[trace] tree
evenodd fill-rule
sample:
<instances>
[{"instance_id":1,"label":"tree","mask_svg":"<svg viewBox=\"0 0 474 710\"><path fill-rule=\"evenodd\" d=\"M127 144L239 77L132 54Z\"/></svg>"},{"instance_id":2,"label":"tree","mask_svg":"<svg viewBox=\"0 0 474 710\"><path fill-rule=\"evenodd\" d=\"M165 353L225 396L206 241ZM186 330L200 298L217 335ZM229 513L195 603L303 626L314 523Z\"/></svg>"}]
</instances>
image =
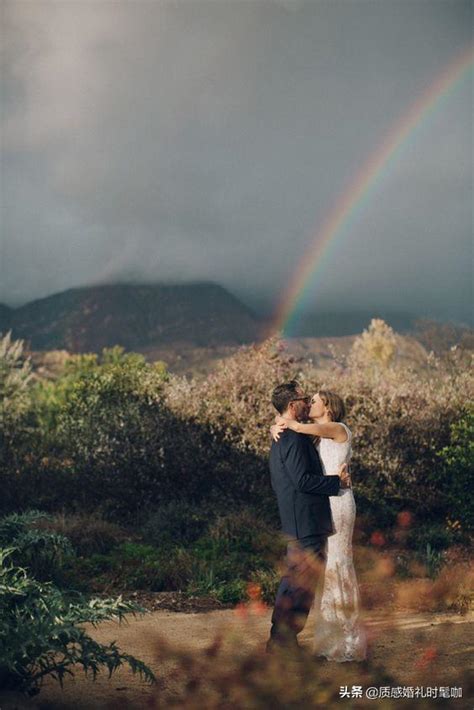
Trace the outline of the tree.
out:
<instances>
[{"instance_id":1,"label":"tree","mask_svg":"<svg viewBox=\"0 0 474 710\"><path fill-rule=\"evenodd\" d=\"M381 319L372 319L368 328L359 336L355 340L350 353L349 359L351 366L370 366L383 369L388 368L392 363L396 355L397 347L395 334L392 328Z\"/></svg>"}]
</instances>

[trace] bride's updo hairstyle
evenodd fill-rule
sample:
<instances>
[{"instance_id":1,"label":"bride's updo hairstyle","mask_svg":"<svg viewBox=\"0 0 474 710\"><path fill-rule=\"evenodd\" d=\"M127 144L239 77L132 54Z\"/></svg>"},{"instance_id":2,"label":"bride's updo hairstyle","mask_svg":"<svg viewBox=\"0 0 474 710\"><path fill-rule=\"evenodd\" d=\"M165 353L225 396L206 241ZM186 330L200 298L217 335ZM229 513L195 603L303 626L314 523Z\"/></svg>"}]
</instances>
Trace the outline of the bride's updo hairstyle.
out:
<instances>
[{"instance_id":1,"label":"bride's updo hairstyle","mask_svg":"<svg viewBox=\"0 0 474 710\"><path fill-rule=\"evenodd\" d=\"M336 422L340 422L344 420L346 412L344 402L340 396L333 392L326 390L321 390L317 392L327 409L332 421Z\"/></svg>"}]
</instances>

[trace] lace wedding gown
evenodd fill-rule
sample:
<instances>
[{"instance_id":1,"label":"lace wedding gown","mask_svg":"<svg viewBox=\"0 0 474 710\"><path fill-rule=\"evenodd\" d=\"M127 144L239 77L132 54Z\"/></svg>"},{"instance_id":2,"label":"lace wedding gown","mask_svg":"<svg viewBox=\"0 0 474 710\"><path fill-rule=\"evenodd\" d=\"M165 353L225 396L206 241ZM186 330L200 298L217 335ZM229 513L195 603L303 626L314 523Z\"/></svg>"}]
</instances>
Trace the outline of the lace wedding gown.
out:
<instances>
[{"instance_id":1,"label":"lace wedding gown","mask_svg":"<svg viewBox=\"0 0 474 710\"><path fill-rule=\"evenodd\" d=\"M340 489L338 496L329 496L335 534L328 537L327 560L324 575L321 579L315 598L316 619L315 640L315 652L329 660L341 662L366 659L367 650L366 634L360 621L360 595L353 562L352 541L356 510L352 489ZM332 475L338 472L342 463L349 462L351 455L351 443L352 435L347 425L343 424L349 438L343 443L338 443L330 439L321 439L317 447L325 475Z\"/></svg>"}]
</instances>

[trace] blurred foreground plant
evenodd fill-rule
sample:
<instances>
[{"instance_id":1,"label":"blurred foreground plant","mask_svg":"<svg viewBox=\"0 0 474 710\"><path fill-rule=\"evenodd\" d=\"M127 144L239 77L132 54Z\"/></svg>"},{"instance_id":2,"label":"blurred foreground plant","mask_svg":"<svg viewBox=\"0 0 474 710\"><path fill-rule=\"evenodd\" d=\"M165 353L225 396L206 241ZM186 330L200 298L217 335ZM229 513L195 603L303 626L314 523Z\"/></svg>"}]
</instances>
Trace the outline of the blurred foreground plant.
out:
<instances>
[{"instance_id":1,"label":"blurred foreground plant","mask_svg":"<svg viewBox=\"0 0 474 710\"><path fill-rule=\"evenodd\" d=\"M72 676L78 665L95 678L102 668L107 669L109 676L118 668L125 664L148 681L154 681L153 672L141 661L119 649L115 642L106 645L95 642L80 625L88 622L94 625L101 621L112 619L121 621L126 614L138 612L140 608L129 602L124 602L121 598L104 600L92 599L88 601L79 595L68 598L50 582L42 583L27 575L27 571L12 564L9 558L15 552L14 548L0 548L0 687L4 689L18 689L30 694L38 693L44 677L50 675L62 684L65 674Z\"/></svg>"}]
</instances>

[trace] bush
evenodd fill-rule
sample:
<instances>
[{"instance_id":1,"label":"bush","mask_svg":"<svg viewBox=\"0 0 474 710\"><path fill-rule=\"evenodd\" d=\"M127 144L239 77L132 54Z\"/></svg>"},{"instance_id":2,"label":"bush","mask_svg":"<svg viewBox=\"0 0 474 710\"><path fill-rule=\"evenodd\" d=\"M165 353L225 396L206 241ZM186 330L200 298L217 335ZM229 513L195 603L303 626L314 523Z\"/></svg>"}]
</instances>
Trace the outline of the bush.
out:
<instances>
[{"instance_id":1,"label":"bush","mask_svg":"<svg viewBox=\"0 0 474 710\"><path fill-rule=\"evenodd\" d=\"M109 552L115 547L130 539L132 535L129 531L117 525L104 520L96 515L78 514L67 515L65 513L45 516L35 521L34 525L36 529L52 532L65 537L69 540L77 555L84 556L100 553L105 554Z\"/></svg>"},{"instance_id":2,"label":"bush","mask_svg":"<svg viewBox=\"0 0 474 710\"><path fill-rule=\"evenodd\" d=\"M391 527L398 513L408 508L419 518L433 523L453 516L466 505L463 494L471 469L466 466L472 449L466 448L473 424L457 425L473 388L473 376L464 359L427 357L424 367L414 371L392 356L393 332L377 321L357 342L362 343L344 363L333 362L327 370L315 370L310 364L287 356L283 344L271 339L258 347L245 347L219 365L215 373L202 380L168 376L162 368L146 364L141 356L126 355L119 349L104 355L99 363L97 356L81 356L66 363L63 386L60 380L54 385L68 393L54 406L50 423L36 426L36 440L31 433L17 439L2 473L4 510L16 510L36 504L49 511L64 510L68 513L97 513L104 519L129 526L140 526L151 542L166 546L179 539L187 547L205 532L203 516L251 505L271 524L278 525L278 512L268 473L269 426L275 415L269 398L275 383L297 377L310 393L324 386L340 393L345 399L354 440L352 469L359 514L376 527ZM472 512L465 512L462 524L467 530L472 524Z\"/></svg>"},{"instance_id":3,"label":"bush","mask_svg":"<svg viewBox=\"0 0 474 710\"><path fill-rule=\"evenodd\" d=\"M247 504L258 499L260 508L269 515L275 515L274 497L269 485L267 460L270 443L268 429L274 415L270 400L272 388L278 382L296 377L310 393L323 387L337 391L345 399L348 409L347 422L354 433L353 478L360 512L384 509L383 517L390 526L399 511L408 507L421 516L436 519L447 516L446 500L440 489L437 474L440 469L438 451L450 441L450 431L473 388L473 375L463 361L452 361L448 368L443 361L428 358L422 371L398 364L391 349L394 344L392 331L386 333L383 324L376 323L362 340L364 344L342 365L335 362L332 367L324 371L314 369L307 363L293 361L276 341L268 341L259 348L246 348L222 363L219 369L204 381L171 378L165 389L167 403L174 412L183 412L222 436L224 441L232 442L234 450L252 452L256 455L253 466L243 471L234 468L229 474L246 494ZM216 456L225 466L222 446L216 445ZM378 341L386 341L389 349L382 347Z\"/></svg>"},{"instance_id":4,"label":"bush","mask_svg":"<svg viewBox=\"0 0 474 710\"><path fill-rule=\"evenodd\" d=\"M386 369L391 365L396 355L397 348L395 334L392 328L381 319L373 319L368 327L354 342L349 357L352 367L362 367L365 369L369 367Z\"/></svg>"},{"instance_id":5,"label":"bush","mask_svg":"<svg viewBox=\"0 0 474 710\"><path fill-rule=\"evenodd\" d=\"M445 496L445 504L451 516L457 520L466 531L474 531L474 499L472 493L472 483L474 479L474 407L461 414L460 419L451 425L451 436L449 444L441 450L440 457L443 464L441 474L437 480L439 486L440 494Z\"/></svg>"},{"instance_id":6,"label":"bush","mask_svg":"<svg viewBox=\"0 0 474 710\"><path fill-rule=\"evenodd\" d=\"M113 641L110 645L99 644L92 639L81 626L87 622L95 624L105 619L121 619L127 614L138 610L137 606L120 600L85 600L78 596L73 602L50 583L42 583L29 576L25 570L12 564L9 560L13 550L0 548L0 687L7 689L18 689L31 694L37 693L45 677L49 675L59 680L61 684L66 674L72 675L78 665L86 672L91 672L94 678L101 668L106 668L110 674L123 664L128 664L133 672L137 672L151 682L154 678L152 671L142 662L120 650Z\"/></svg>"},{"instance_id":7,"label":"bush","mask_svg":"<svg viewBox=\"0 0 474 710\"><path fill-rule=\"evenodd\" d=\"M143 363L127 362L104 365L99 369L82 375L76 383L63 409L60 421L63 451L62 458L69 471L69 480L63 503L83 511L98 510L106 519L136 525L160 505L178 500L199 501L206 500L211 504L217 499L235 502L245 497L246 491L234 470L252 471L254 455L234 451L221 434L216 437L211 428L177 416L168 408L163 393L164 379L162 373Z\"/></svg>"},{"instance_id":8,"label":"bush","mask_svg":"<svg viewBox=\"0 0 474 710\"><path fill-rule=\"evenodd\" d=\"M440 551L446 549L452 545L455 540L454 536L447 527L439 524L426 524L413 527L407 535L406 544L408 548L424 552L429 544L432 550Z\"/></svg>"},{"instance_id":9,"label":"bush","mask_svg":"<svg viewBox=\"0 0 474 710\"><path fill-rule=\"evenodd\" d=\"M270 578L273 578L275 564L283 552L284 544L280 535L269 527L250 510L244 510L225 516L219 516L209 529L206 535L199 539L191 550L194 562L192 577L188 587L188 592L194 594L206 594L214 596L222 602L233 603L247 598L247 589L249 582L262 580L265 576L266 590L270 595Z\"/></svg>"},{"instance_id":10,"label":"bush","mask_svg":"<svg viewBox=\"0 0 474 710\"><path fill-rule=\"evenodd\" d=\"M192 575L192 571L194 562L189 552L179 547L160 550L150 545L132 542L127 542L120 545L108 554L95 554L76 562L74 572L76 577L85 587L97 592L110 592L114 590L143 590L156 592L167 591L180 591L186 588Z\"/></svg>"},{"instance_id":11,"label":"bush","mask_svg":"<svg viewBox=\"0 0 474 710\"><path fill-rule=\"evenodd\" d=\"M348 406L347 422L353 431L353 478L356 498L376 508L382 506L389 508L391 518L402 509L410 509L421 518L438 520L451 512L439 481L440 464L438 453L440 446L449 442L450 428L457 419L465 401L472 389L472 374L467 370L452 372L441 372L436 368L427 370L422 378L419 373L395 369L370 373L350 368L339 373L328 373L324 387L341 392ZM317 389L318 382L314 378L312 388Z\"/></svg>"},{"instance_id":12,"label":"bush","mask_svg":"<svg viewBox=\"0 0 474 710\"><path fill-rule=\"evenodd\" d=\"M0 334L0 487L2 491L0 498L0 508L7 508L11 503L9 487L13 473L22 469L22 456L25 442L30 440L31 432L31 427L28 420L28 415L31 405L31 396L30 392L32 377L30 360L23 356L23 341L12 341L10 331L2 338Z\"/></svg>"},{"instance_id":13,"label":"bush","mask_svg":"<svg viewBox=\"0 0 474 710\"><path fill-rule=\"evenodd\" d=\"M3 445L7 444L9 439L13 434L14 427L18 425L28 410L30 403L29 385L32 378L30 359L23 357L23 340L11 341L11 330L4 337L0 337L0 434L2 438Z\"/></svg>"},{"instance_id":14,"label":"bush","mask_svg":"<svg viewBox=\"0 0 474 710\"><path fill-rule=\"evenodd\" d=\"M207 529L215 514L211 511L209 506L194 504L181 499L159 507L152 513L141 529L141 535L147 543L160 547L166 547L179 545L188 546L197 540Z\"/></svg>"},{"instance_id":15,"label":"bush","mask_svg":"<svg viewBox=\"0 0 474 710\"><path fill-rule=\"evenodd\" d=\"M39 523L49 519L47 515L39 511L31 511L20 515L14 514L0 519L0 547L11 549L10 557L12 564L27 568L28 574L41 581L63 582L65 567L74 555L74 550L69 540L64 536L57 533L39 529L35 527Z\"/></svg>"}]
</instances>

